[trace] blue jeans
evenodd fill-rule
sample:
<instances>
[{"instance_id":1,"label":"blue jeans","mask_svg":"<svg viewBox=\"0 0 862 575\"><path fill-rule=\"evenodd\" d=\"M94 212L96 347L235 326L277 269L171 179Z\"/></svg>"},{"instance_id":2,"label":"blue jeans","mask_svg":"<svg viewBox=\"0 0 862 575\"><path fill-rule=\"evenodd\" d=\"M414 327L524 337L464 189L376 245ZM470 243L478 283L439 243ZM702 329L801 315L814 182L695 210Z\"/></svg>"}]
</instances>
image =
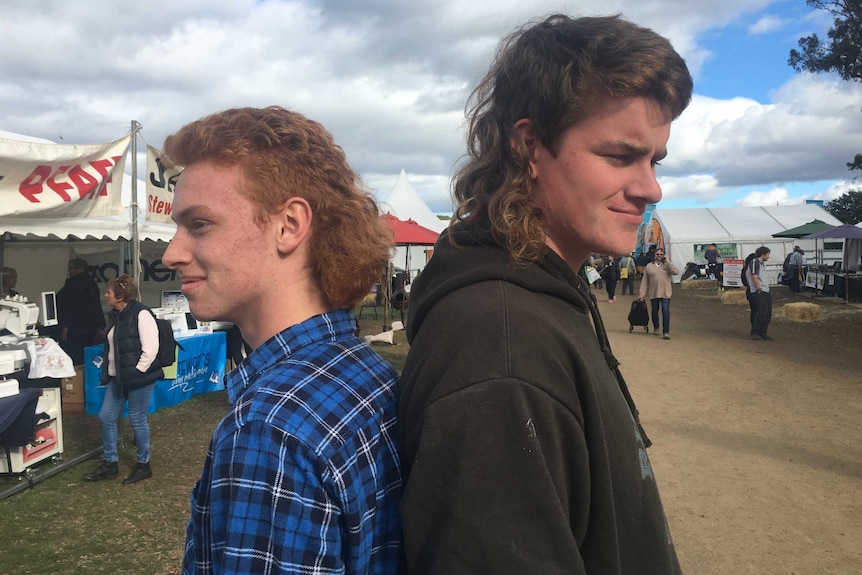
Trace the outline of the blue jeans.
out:
<instances>
[{"instance_id":1,"label":"blue jeans","mask_svg":"<svg viewBox=\"0 0 862 575\"><path fill-rule=\"evenodd\" d=\"M669 333L670 319L670 314L669 310L670 302L670 298L655 298L650 300L651 304L651 314L654 331L658 332L659 324L659 319L658 315L659 305L661 305L662 333Z\"/></svg>"},{"instance_id":2,"label":"blue jeans","mask_svg":"<svg viewBox=\"0 0 862 575\"><path fill-rule=\"evenodd\" d=\"M98 416L101 424L101 432L103 444L104 460L110 462L118 462L118 441L117 422L127 398L122 397L119 383L112 377L107 384L105 396ZM135 441L137 449L136 455L138 463L148 463L150 456L150 431L147 419L147 412L155 383L129 392L128 401L129 420L134 432Z\"/></svg>"}]
</instances>

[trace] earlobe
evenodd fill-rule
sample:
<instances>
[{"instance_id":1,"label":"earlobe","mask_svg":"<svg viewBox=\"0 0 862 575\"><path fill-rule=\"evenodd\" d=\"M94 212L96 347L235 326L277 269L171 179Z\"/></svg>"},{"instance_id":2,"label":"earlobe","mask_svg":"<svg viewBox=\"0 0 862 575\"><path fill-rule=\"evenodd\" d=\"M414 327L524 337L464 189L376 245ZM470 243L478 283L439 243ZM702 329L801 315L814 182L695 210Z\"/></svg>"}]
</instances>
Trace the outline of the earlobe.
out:
<instances>
[{"instance_id":1,"label":"earlobe","mask_svg":"<svg viewBox=\"0 0 862 575\"><path fill-rule=\"evenodd\" d=\"M536 179L537 175L536 162L536 150L539 142L536 131L531 122L528 118L523 118L514 124L512 136L510 139L510 144L515 154L524 154L524 158L528 164L529 174L531 179Z\"/></svg>"},{"instance_id":2,"label":"earlobe","mask_svg":"<svg viewBox=\"0 0 862 575\"><path fill-rule=\"evenodd\" d=\"M281 253L286 255L292 253L297 247L301 245L310 234L312 221L312 210L306 199L298 197L294 197L287 200L276 216L279 220L276 228L277 240L277 250Z\"/></svg>"}]
</instances>

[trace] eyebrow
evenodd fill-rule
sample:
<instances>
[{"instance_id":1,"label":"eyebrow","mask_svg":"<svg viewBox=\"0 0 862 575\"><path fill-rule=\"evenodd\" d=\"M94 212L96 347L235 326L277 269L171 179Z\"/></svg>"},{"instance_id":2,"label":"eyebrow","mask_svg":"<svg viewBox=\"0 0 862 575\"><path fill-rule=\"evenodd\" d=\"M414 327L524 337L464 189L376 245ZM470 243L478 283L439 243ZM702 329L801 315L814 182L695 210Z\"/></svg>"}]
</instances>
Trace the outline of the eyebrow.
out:
<instances>
[{"instance_id":1,"label":"eyebrow","mask_svg":"<svg viewBox=\"0 0 862 575\"><path fill-rule=\"evenodd\" d=\"M650 150L647 146L638 145L623 141L611 141L606 144L617 149L622 149L626 154L639 157L650 156ZM667 157L667 149L664 148L651 157L656 161L660 161Z\"/></svg>"},{"instance_id":2,"label":"eyebrow","mask_svg":"<svg viewBox=\"0 0 862 575\"><path fill-rule=\"evenodd\" d=\"M195 205L179 210L172 211L171 218L174 222L179 224L184 220L194 219L198 217L206 217L208 212L207 206L201 205Z\"/></svg>"}]
</instances>

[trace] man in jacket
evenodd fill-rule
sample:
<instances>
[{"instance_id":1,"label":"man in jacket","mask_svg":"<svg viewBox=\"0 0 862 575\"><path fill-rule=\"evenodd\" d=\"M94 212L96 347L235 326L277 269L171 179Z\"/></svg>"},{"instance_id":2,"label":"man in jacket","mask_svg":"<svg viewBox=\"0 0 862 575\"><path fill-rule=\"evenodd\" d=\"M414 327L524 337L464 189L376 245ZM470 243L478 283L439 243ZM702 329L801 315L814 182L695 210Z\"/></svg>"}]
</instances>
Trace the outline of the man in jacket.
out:
<instances>
[{"instance_id":1,"label":"man in jacket","mask_svg":"<svg viewBox=\"0 0 862 575\"><path fill-rule=\"evenodd\" d=\"M639 300L649 299L651 306L651 314L653 326L653 334L658 336L659 324L659 308L661 312L662 337L670 340L670 301L672 293L672 276L678 274L679 270L667 257L663 248L657 248L655 252L655 260L645 267L639 290Z\"/></svg>"},{"instance_id":2,"label":"man in jacket","mask_svg":"<svg viewBox=\"0 0 862 575\"><path fill-rule=\"evenodd\" d=\"M90 274L87 260L76 258L69 261L68 268L69 276L64 285L57 293L58 320L60 332L60 345L72 359L74 365L81 365L84 361L84 348L93 344L97 333L105 327L105 319L101 304L100 289Z\"/></svg>"},{"instance_id":3,"label":"man in jacket","mask_svg":"<svg viewBox=\"0 0 862 575\"><path fill-rule=\"evenodd\" d=\"M453 180L458 206L447 236L439 239L431 260L412 287L407 332L411 345L402 376L398 427L406 486L401 506L409 574L674 574L680 571L646 449L649 443L608 342L594 296L576 272L591 252L615 254L631 252L645 208L662 197L653 166L665 156L671 122L689 103L693 83L684 62L665 38L617 17L572 18L556 15L522 28L503 42L493 66L475 91L468 126L468 159Z\"/></svg>"}]
</instances>

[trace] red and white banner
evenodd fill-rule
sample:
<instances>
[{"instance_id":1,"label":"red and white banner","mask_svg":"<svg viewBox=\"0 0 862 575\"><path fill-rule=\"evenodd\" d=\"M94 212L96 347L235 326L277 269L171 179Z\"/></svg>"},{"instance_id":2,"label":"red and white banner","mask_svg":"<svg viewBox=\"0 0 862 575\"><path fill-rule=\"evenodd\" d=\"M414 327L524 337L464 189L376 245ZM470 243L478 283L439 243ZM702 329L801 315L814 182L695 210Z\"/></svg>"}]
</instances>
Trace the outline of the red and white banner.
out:
<instances>
[{"instance_id":1,"label":"red and white banner","mask_svg":"<svg viewBox=\"0 0 862 575\"><path fill-rule=\"evenodd\" d=\"M132 136L127 136L110 143L87 145L65 145L27 142L0 138L0 216L14 216L40 218L76 218L120 214L124 208L121 197L124 167Z\"/></svg>"},{"instance_id":2,"label":"red and white banner","mask_svg":"<svg viewBox=\"0 0 862 575\"><path fill-rule=\"evenodd\" d=\"M176 181L181 171L177 169L167 169L161 159L161 151L148 145L147 150L147 177L146 181L147 201L147 220L157 222L172 223L171 211Z\"/></svg>"}]
</instances>

